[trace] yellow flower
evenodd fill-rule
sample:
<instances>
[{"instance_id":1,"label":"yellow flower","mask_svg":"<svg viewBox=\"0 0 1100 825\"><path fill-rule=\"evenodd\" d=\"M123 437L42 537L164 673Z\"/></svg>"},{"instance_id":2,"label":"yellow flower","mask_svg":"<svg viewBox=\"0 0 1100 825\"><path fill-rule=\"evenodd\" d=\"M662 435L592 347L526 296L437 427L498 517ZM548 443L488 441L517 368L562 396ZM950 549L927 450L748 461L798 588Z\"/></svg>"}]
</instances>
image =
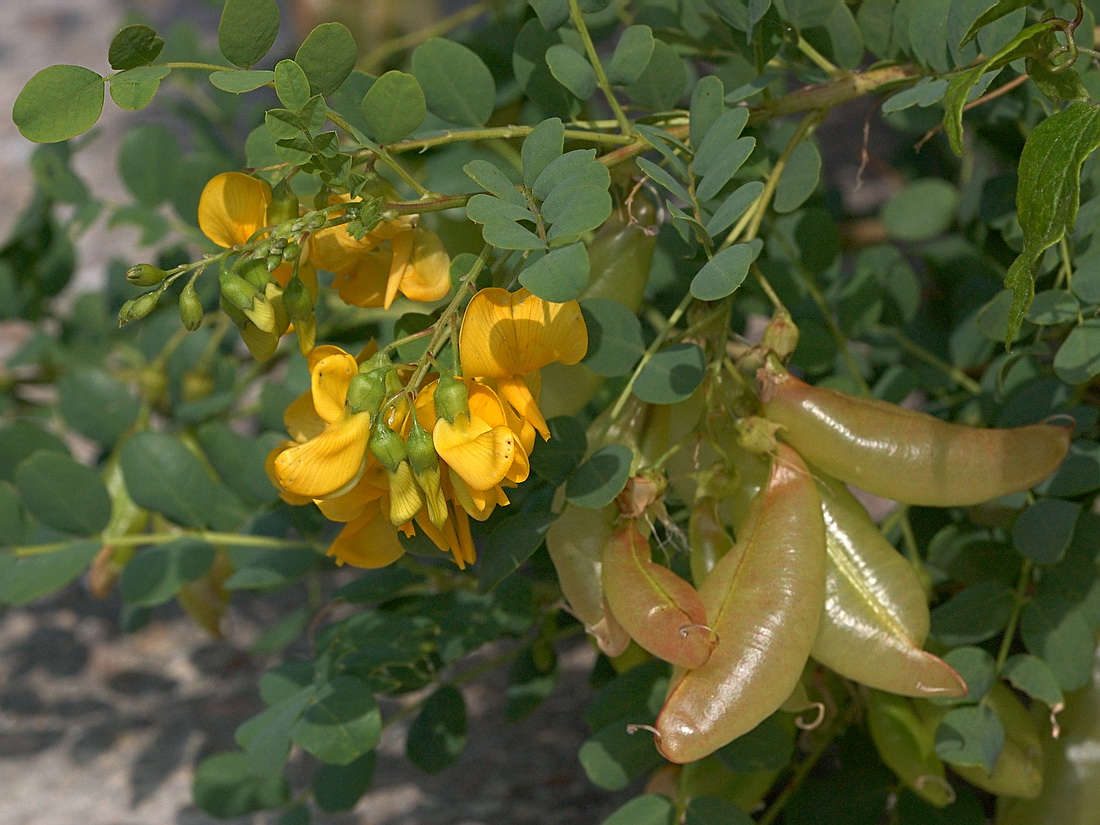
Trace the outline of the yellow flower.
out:
<instances>
[{"instance_id":1,"label":"yellow flower","mask_svg":"<svg viewBox=\"0 0 1100 825\"><path fill-rule=\"evenodd\" d=\"M356 306L389 308L399 292L412 300L424 302L438 301L450 291L450 259L437 235L418 227L400 232L392 237L389 250L382 248L371 249L361 252L339 270L333 284L343 301Z\"/></svg>"},{"instance_id":2,"label":"yellow flower","mask_svg":"<svg viewBox=\"0 0 1100 825\"><path fill-rule=\"evenodd\" d=\"M588 345L587 330L577 301L558 304L542 300L524 288L514 293L498 288L480 290L471 300L465 312L460 333L460 353L463 376L494 379L500 394L523 420L530 422L544 438L549 438L549 430L537 404L537 383L523 378L554 361L574 365L586 354Z\"/></svg>"},{"instance_id":3,"label":"yellow flower","mask_svg":"<svg viewBox=\"0 0 1100 825\"><path fill-rule=\"evenodd\" d=\"M206 184L200 197L198 212L199 229L216 245L227 248L248 242L257 231L267 225L266 218L268 206L271 200L271 188L265 181L237 172L228 172L217 175Z\"/></svg>"},{"instance_id":4,"label":"yellow flower","mask_svg":"<svg viewBox=\"0 0 1100 825\"><path fill-rule=\"evenodd\" d=\"M329 548L328 555L335 556L338 564L346 563L356 567L372 569L385 566L395 561L405 552L389 519L383 498L368 502L356 519L348 522Z\"/></svg>"}]
</instances>

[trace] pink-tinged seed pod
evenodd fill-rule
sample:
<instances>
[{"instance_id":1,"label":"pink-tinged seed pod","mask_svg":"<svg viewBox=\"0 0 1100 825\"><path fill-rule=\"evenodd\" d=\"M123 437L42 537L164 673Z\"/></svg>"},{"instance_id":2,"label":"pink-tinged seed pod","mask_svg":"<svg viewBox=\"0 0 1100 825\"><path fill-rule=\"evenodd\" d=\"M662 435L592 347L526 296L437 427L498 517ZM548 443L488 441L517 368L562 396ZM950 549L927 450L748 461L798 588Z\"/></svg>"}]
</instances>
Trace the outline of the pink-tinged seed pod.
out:
<instances>
[{"instance_id":1,"label":"pink-tinged seed pod","mask_svg":"<svg viewBox=\"0 0 1100 825\"><path fill-rule=\"evenodd\" d=\"M921 649L929 628L929 614L925 592L913 566L888 543L858 500L840 482L814 469L825 524L827 557L824 609L811 656L842 676L883 691L906 696L959 698L968 692L965 683L946 662Z\"/></svg>"},{"instance_id":2,"label":"pink-tinged seed pod","mask_svg":"<svg viewBox=\"0 0 1100 825\"><path fill-rule=\"evenodd\" d=\"M706 664L694 670L678 669L673 676L665 702L656 722L658 748L667 759L682 764L700 759L747 732L782 705L797 684L815 638L824 599L825 539L819 497L813 480L801 458L790 448L780 443L766 485L755 501L735 546L717 562L700 589L700 597L719 641Z\"/></svg>"},{"instance_id":3,"label":"pink-tinged seed pod","mask_svg":"<svg viewBox=\"0 0 1100 825\"><path fill-rule=\"evenodd\" d=\"M706 624L706 614L698 593L690 584L667 568L651 560L648 538L638 529L637 520L631 519L621 525L604 548L601 576L605 595L613 616L642 648L660 658L682 667L697 668L707 661L717 640Z\"/></svg>"},{"instance_id":4,"label":"pink-tinged seed pod","mask_svg":"<svg viewBox=\"0 0 1100 825\"><path fill-rule=\"evenodd\" d=\"M1047 423L1007 429L974 428L945 422L932 416L877 400L858 398L836 390L810 386L791 375L766 366L757 372L758 391L765 416L784 427L780 435L811 463L842 480L882 497L910 504L930 506L966 506L980 503L1014 492L1029 489L1050 475L1067 455L1071 430Z\"/></svg>"}]
</instances>

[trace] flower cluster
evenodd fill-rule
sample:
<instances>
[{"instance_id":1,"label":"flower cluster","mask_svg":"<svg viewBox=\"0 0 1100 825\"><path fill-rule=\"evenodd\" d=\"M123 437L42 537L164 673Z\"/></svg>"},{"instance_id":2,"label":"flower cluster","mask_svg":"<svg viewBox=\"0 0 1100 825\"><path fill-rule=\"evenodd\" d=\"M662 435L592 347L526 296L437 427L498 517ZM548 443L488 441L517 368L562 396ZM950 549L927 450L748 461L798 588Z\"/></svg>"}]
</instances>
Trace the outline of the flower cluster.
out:
<instances>
[{"instance_id":1,"label":"flower cluster","mask_svg":"<svg viewBox=\"0 0 1100 825\"><path fill-rule=\"evenodd\" d=\"M340 562L368 568L388 565L404 552L397 533L413 536L419 529L462 567L476 559L469 519L483 520L508 500L506 489L525 481L537 432L547 439L550 433L538 408L539 368L553 361L576 364L587 351L587 333L578 303L551 304L522 289L514 293L495 288L478 291L466 308L458 338L462 378L443 374L420 389L407 383L411 374L382 354L361 353L357 358L334 346L318 346L309 356L311 388L288 407L285 419L290 438L269 455L268 472L286 501L297 504L315 501L328 518L346 524L328 551Z\"/></svg>"}]
</instances>

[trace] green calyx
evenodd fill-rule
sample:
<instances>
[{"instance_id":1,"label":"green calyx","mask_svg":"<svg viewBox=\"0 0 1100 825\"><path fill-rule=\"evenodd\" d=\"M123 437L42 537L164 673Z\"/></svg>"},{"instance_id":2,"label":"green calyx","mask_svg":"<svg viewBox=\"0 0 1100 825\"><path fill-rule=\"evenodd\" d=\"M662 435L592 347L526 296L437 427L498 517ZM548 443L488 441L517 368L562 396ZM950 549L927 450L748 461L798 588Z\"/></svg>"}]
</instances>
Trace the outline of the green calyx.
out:
<instances>
[{"instance_id":1,"label":"green calyx","mask_svg":"<svg viewBox=\"0 0 1100 825\"><path fill-rule=\"evenodd\" d=\"M400 436L382 421L378 421L373 427L368 446L370 451L384 467L392 473L397 471L398 466L407 458L406 447Z\"/></svg>"},{"instance_id":2,"label":"green calyx","mask_svg":"<svg viewBox=\"0 0 1100 825\"><path fill-rule=\"evenodd\" d=\"M417 476L438 467L439 461L431 434L421 426L418 420L414 416L412 429L406 441L406 448L410 465Z\"/></svg>"},{"instance_id":3,"label":"green calyx","mask_svg":"<svg viewBox=\"0 0 1100 825\"><path fill-rule=\"evenodd\" d=\"M126 273L126 279L132 284L136 286L147 287L155 286L162 282L167 275L166 271L147 263L143 263L134 266L128 269Z\"/></svg>"},{"instance_id":4,"label":"green calyx","mask_svg":"<svg viewBox=\"0 0 1100 825\"><path fill-rule=\"evenodd\" d=\"M119 327L127 323L141 319L150 314L156 308L159 298L160 290L147 293L126 301L120 309L119 314Z\"/></svg>"},{"instance_id":5,"label":"green calyx","mask_svg":"<svg viewBox=\"0 0 1100 825\"><path fill-rule=\"evenodd\" d=\"M268 225L276 226L295 220L299 217L299 203L297 195L293 192L288 182L284 181L276 185L272 191L271 200L268 205L266 218Z\"/></svg>"},{"instance_id":6,"label":"green calyx","mask_svg":"<svg viewBox=\"0 0 1100 825\"><path fill-rule=\"evenodd\" d=\"M219 284L222 295L228 303L243 311L251 309L254 303L259 296L260 292L250 281L232 271L225 271L219 274Z\"/></svg>"},{"instance_id":7,"label":"green calyx","mask_svg":"<svg viewBox=\"0 0 1100 825\"><path fill-rule=\"evenodd\" d=\"M199 298L192 282L188 282L182 291L179 298L179 311L181 322L188 331L192 332L197 330L202 324L204 312Z\"/></svg>"},{"instance_id":8,"label":"green calyx","mask_svg":"<svg viewBox=\"0 0 1100 825\"><path fill-rule=\"evenodd\" d=\"M446 419L452 425L459 414L469 414L468 391L464 383L459 379L452 376L445 375L440 378L434 397L437 415Z\"/></svg>"},{"instance_id":9,"label":"green calyx","mask_svg":"<svg viewBox=\"0 0 1100 825\"><path fill-rule=\"evenodd\" d=\"M314 312L312 295L299 278L295 276L289 281L282 294L283 305L290 319L296 322L310 318Z\"/></svg>"},{"instance_id":10,"label":"green calyx","mask_svg":"<svg viewBox=\"0 0 1100 825\"><path fill-rule=\"evenodd\" d=\"M346 398L346 402L353 414L366 412L373 416L378 413L386 396L384 373L379 370L368 373L357 373L350 381Z\"/></svg>"}]
</instances>

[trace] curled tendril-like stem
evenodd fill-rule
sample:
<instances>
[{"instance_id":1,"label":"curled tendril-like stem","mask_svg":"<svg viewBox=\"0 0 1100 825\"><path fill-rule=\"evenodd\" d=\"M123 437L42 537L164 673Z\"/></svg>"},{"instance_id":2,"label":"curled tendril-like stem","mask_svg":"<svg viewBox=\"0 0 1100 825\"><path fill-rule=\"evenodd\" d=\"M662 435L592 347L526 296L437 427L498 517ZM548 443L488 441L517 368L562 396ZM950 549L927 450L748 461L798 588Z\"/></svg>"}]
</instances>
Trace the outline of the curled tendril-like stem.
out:
<instances>
[{"instance_id":1,"label":"curled tendril-like stem","mask_svg":"<svg viewBox=\"0 0 1100 825\"><path fill-rule=\"evenodd\" d=\"M826 708L824 703L820 702L813 702L808 708L802 709L805 710L812 708L817 711L816 716L812 719L806 722L800 715L795 717L795 726L801 730L811 731L819 727L823 722L826 716Z\"/></svg>"},{"instance_id":2,"label":"curled tendril-like stem","mask_svg":"<svg viewBox=\"0 0 1100 825\"><path fill-rule=\"evenodd\" d=\"M1065 707L1064 703L1059 702L1049 708L1049 717L1051 725L1051 735L1054 740L1060 738L1061 728L1057 718L1057 714L1061 712Z\"/></svg>"},{"instance_id":3,"label":"curled tendril-like stem","mask_svg":"<svg viewBox=\"0 0 1100 825\"><path fill-rule=\"evenodd\" d=\"M709 635L709 639L712 645L717 645L720 640L720 636L715 630L708 626L703 624L687 624L679 629L678 631L682 638L687 638L690 632L697 629L705 630Z\"/></svg>"},{"instance_id":4,"label":"curled tendril-like stem","mask_svg":"<svg viewBox=\"0 0 1100 825\"><path fill-rule=\"evenodd\" d=\"M651 732L657 740L661 740L661 733L654 727L647 724L628 724L626 727L627 733L632 735L640 730L645 730Z\"/></svg>"}]
</instances>

